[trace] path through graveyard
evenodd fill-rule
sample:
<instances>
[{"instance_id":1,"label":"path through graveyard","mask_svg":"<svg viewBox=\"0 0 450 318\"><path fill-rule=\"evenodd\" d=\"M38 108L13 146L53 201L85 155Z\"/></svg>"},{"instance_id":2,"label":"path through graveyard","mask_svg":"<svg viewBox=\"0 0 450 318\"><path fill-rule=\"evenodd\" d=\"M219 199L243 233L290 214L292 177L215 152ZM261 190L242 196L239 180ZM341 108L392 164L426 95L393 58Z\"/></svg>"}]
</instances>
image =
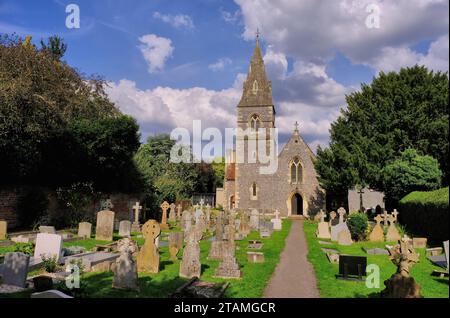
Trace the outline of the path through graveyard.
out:
<instances>
[{"instance_id":1,"label":"path through graveyard","mask_svg":"<svg viewBox=\"0 0 450 318\"><path fill-rule=\"evenodd\" d=\"M268 285L264 293L264 297L269 298L316 298L320 297L314 272L312 265L307 261L307 253L308 249L303 228L303 221L299 220L293 220L292 226L290 232L287 237L285 247L280 257L280 260Z\"/></svg>"}]
</instances>

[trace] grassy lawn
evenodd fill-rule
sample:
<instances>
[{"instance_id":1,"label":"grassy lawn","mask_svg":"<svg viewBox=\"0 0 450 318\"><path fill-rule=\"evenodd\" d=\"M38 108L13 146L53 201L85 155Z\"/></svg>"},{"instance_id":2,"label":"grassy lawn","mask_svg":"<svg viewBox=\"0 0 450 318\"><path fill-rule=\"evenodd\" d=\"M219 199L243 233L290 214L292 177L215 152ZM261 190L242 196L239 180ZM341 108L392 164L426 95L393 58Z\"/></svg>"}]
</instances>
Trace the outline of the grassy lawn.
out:
<instances>
[{"instance_id":1,"label":"grassy lawn","mask_svg":"<svg viewBox=\"0 0 450 318\"><path fill-rule=\"evenodd\" d=\"M245 239L241 241L236 241L236 257L243 273L243 278L238 280L233 279L229 280L220 279L212 277L220 262L207 260L211 244L209 240L200 241L201 253L202 273L201 280L212 282L222 282L229 281L230 285L226 292L225 297L238 298L262 297L265 288L278 262L291 226L291 220L283 220L283 230L273 232L272 237L267 239L261 239L264 245L261 251L265 254L265 263L260 264L248 263L246 255L248 240L259 239L259 232L253 232ZM127 297L131 298L146 297L166 297L188 280L178 277L180 260L174 262L170 260L168 247L160 247L160 272L156 274L140 273L139 278L140 292L124 291L116 290L111 288L113 276L112 272L97 273L93 272L84 274L81 281L85 289L83 293L86 297L98 298L107 297ZM105 242L89 239L74 242L64 243L64 247L73 246L82 246L89 250L97 244L104 244ZM144 240L133 235L133 239L137 240L139 245L143 244ZM178 255L181 260L182 249Z\"/></svg>"},{"instance_id":2,"label":"grassy lawn","mask_svg":"<svg viewBox=\"0 0 450 318\"><path fill-rule=\"evenodd\" d=\"M362 249L362 247L378 247L383 248L386 244L393 245L394 243L359 242L349 246L341 246L334 243L331 245L323 245L319 244L315 234L317 224L312 222L304 222L304 228L307 239L309 251L308 258L315 270L321 297L332 298L376 297L381 290L385 287L383 282L396 272L396 266L389 260L388 255L368 255ZM335 276L338 272L338 265L330 263L321 248L329 248L338 250L341 254L345 254L361 256L367 256L367 264L377 264L380 268L380 288L376 289L370 289L366 287L364 282L345 281L336 279ZM425 249L418 249L417 252L420 253L420 262L414 265L412 268L411 274L421 287L422 296L429 298L449 298L449 282L448 278L442 279L430 275L434 269L441 269L433 265L425 256ZM319 239L322 241L330 241L326 240Z\"/></svg>"}]
</instances>

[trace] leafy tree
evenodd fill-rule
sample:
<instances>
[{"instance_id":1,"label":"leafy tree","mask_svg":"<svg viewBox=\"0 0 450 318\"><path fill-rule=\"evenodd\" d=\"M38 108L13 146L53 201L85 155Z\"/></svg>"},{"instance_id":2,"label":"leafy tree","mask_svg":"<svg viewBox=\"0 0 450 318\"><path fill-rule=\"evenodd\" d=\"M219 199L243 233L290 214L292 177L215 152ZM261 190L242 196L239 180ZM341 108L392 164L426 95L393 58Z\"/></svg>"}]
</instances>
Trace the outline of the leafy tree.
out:
<instances>
[{"instance_id":1,"label":"leafy tree","mask_svg":"<svg viewBox=\"0 0 450 318\"><path fill-rule=\"evenodd\" d=\"M224 178L225 174L225 159L222 157L217 157L219 158L215 158L211 164L211 166L214 172L215 181L215 185L214 190L218 187L223 187Z\"/></svg>"},{"instance_id":2,"label":"leafy tree","mask_svg":"<svg viewBox=\"0 0 450 318\"><path fill-rule=\"evenodd\" d=\"M439 72L435 73L420 66L409 68L402 68L400 72L380 73L370 85L363 84L360 91L354 92L346 97L348 108L341 111L341 116L332 124L330 145L327 149L318 148L316 167L321 184L327 191L339 194L346 193L347 189L359 185L386 191L382 171L386 164L396 159L403 150L413 148L426 155L432 155L437 159L444 174L443 183L448 184L449 175L448 158L448 121L449 117L448 90L448 74Z\"/></svg>"},{"instance_id":3,"label":"leafy tree","mask_svg":"<svg viewBox=\"0 0 450 318\"><path fill-rule=\"evenodd\" d=\"M408 149L401 153L401 157L387 165L383 170L383 179L387 193L389 193L392 199L398 200L407 194L414 191L426 191L438 189L440 186L440 182L442 175L437 160L430 156L420 156L415 149Z\"/></svg>"},{"instance_id":4,"label":"leafy tree","mask_svg":"<svg viewBox=\"0 0 450 318\"><path fill-rule=\"evenodd\" d=\"M64 55L67 49L67 44L62 41L64 40L57 36L52 36L48 38L47 43L44 42L44 40L41 40L41 50L49 52L56 60L60 60Z\"/></svg>"}]
</instances>

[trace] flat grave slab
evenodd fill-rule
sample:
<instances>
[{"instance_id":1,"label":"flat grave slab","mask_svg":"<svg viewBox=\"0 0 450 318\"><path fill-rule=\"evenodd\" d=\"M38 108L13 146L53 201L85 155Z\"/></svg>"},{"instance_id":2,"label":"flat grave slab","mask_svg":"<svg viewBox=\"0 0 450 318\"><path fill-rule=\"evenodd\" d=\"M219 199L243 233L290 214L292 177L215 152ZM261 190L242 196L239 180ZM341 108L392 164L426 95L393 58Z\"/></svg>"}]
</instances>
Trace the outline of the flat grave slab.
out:
<instances>
[{"instance_id":1,"label":"flat grave slab","mask_svg":"<svg viewBox=\"0 0 450 318\"><path fill-rule=\"evenodd\" d=\"M434 256L428 256L427 259L428 259L434 264L445 269L447 269L447 263L446 256L444 255L438 255Z\"/></svg>"},{"instance_id":2,"label":"flat grave slab","mask_svg":"<svg viewBox=\"0 0 450 318\"><path fill-rule=\"evenodd\" d=\"M261 241L255 240L250 240L249 243L250 244L246 247L249 249L255 249L257 250L262 249L263 245L264 245Z\"/></svg>"},{"instance_id":3,"label":"flat grave slab","mask_svg":"<svg viewBox=\"0 0 450 318\"><path fill-rule=\"evenodd\" d=\"M89 252L85 253L76 255L65 258L65 262L66 266L70 264L71 260L81 260L84 266L86 271L105 271L109 270L111 263L116 261L115 260L121 255L107 252Z\"/></svg>"},{"instance_id":4,"label":"flat grave slab","mask_svg":"<svg viewBox=\"0 0 450 318\"><path fill-rule=\"evenodd\" d=\"M196 277L194 277L175 291L174 293L169 295L169 298L222 298L225 292L229 285L229 283L217 283L205 282L201 281Z\"/></svg>"},{"instance_id":5,"label":"flat grave slab","mask_svg":"<svg viewBox=\"0 0 450 318\"><path fill-rule=\"evenodd\" d=\"M389 251L387 249L379 248L368 248L364 247L362 248L367 254L374 255L389 255Z\"/></svg>"}]
</instances>

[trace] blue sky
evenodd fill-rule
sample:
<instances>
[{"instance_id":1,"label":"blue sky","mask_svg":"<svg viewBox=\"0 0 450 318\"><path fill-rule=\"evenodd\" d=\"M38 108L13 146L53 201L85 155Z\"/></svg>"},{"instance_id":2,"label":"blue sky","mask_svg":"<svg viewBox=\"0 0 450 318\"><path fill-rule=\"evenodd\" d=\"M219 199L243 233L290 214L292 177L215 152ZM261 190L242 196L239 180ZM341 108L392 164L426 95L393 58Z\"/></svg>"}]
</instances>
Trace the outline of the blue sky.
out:
<instances>
[{"instance_id":1,"label":"blue sky","mask_svg":"<svg viewBox=\"0 0 450 318\"><path fill-rule=\"evenodd\" d=\"M273 83L274 100L278 115L277 122L283 142L290 135L295 121L299 121L301 134L314 150L319 145L326 146L329 138L328 129L345 105L345 95L357 89L361 83L369 83L379 71L395 71L404 66L423 64L434 70L448 71L448 0L400 0L396 1L308 0L291 1L279 0L194 0L190 1L176 0L133 0L63 1L0 0L0 32L32 35L35 42L52 34L62 35L69 47L65 58L69 64L88 74L100 74L110 83L109 94L123 112L133 115L140 124L143 137L160 132L168 132L175 127L192 127L192 120L201 119L205 125L220 128L233 127L235 122L235 107L240 97L242 86L253 49L256 29L261 30L267 70ZM65 25L66 15L65 8L70 3L78 4L81 15L81 29L68 29ZM380 11L379 28L368 28L365 23L369 14L366 9L369 4L376 4Z\"/></svg>"}]
</instances>

